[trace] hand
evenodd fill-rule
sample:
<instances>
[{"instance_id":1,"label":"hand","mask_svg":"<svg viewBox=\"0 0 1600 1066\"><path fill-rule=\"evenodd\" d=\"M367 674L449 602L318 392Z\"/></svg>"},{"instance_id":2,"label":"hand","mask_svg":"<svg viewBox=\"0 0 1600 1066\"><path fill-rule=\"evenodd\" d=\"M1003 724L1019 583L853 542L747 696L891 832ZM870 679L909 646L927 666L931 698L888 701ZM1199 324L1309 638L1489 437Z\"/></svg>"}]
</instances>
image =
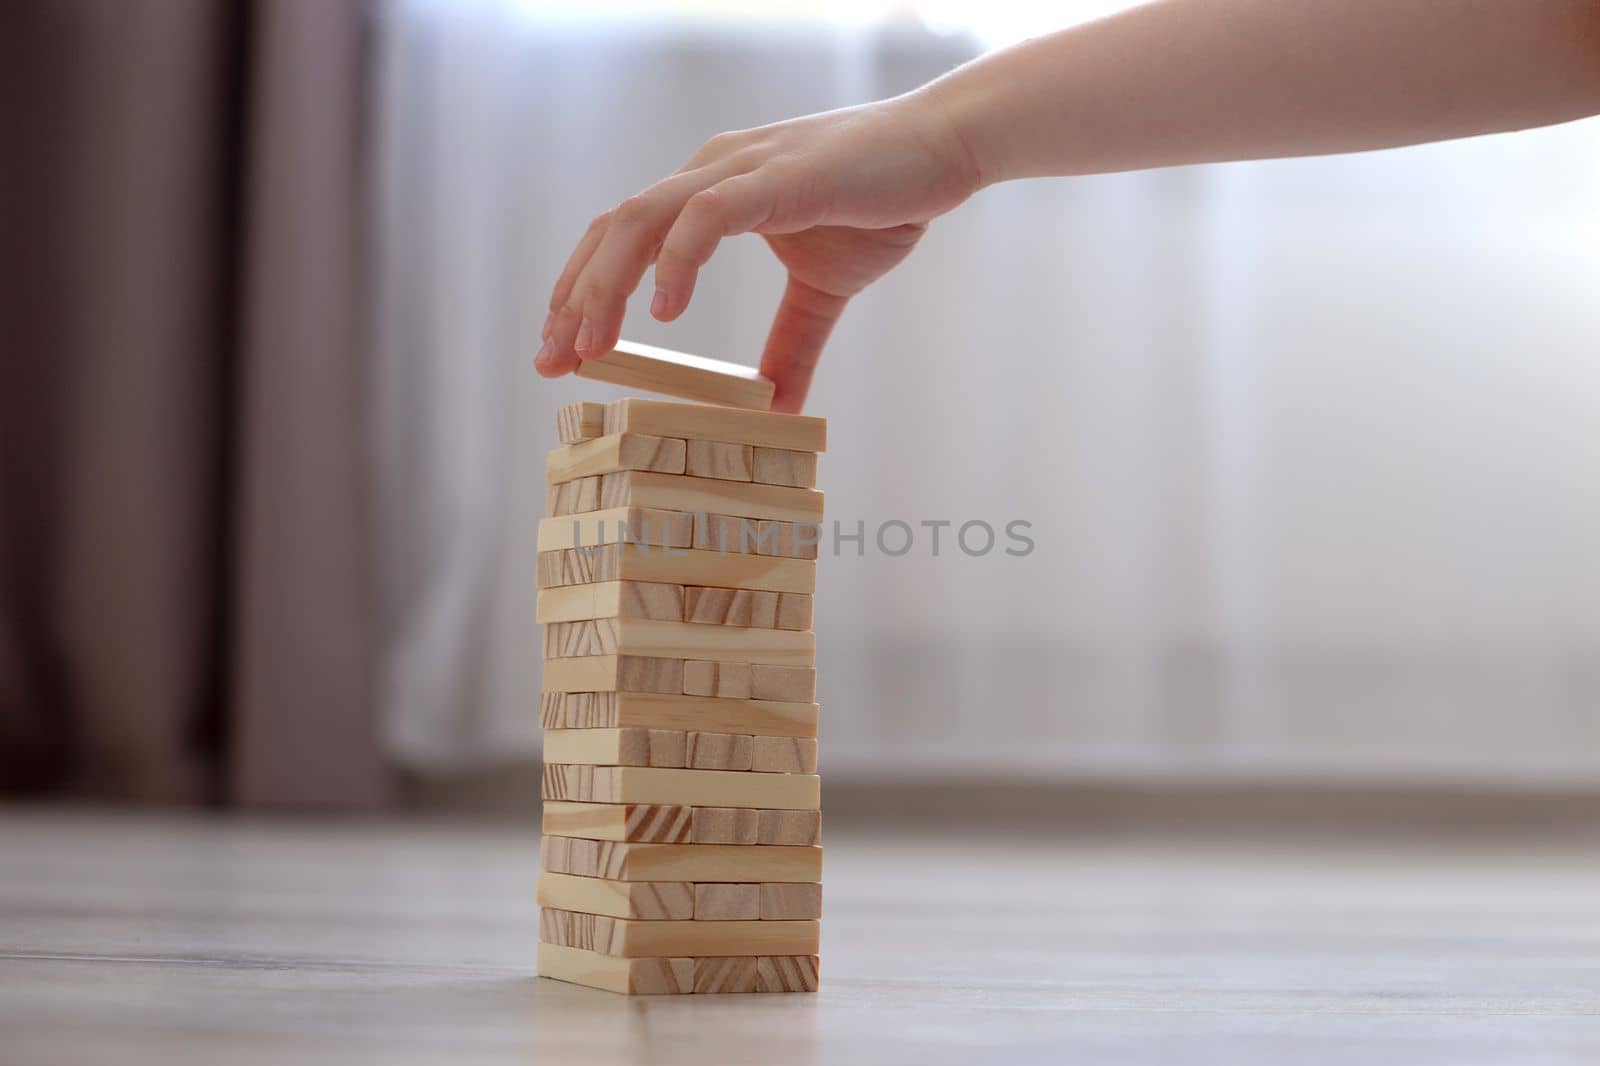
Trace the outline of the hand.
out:
<instances>
[{"instance_id":1,"label":"hand","mask_svg":"<svg viewBox=\"0 0 1600 1066\"><path fill-rule=\"evenodd\" d=\"M963 202L981 184L970 154L932 95L919 93L874 104L804 117L756 129L718 135L702 146L682 169L595 219L577 245L555 287L536 364L542 375L557 376L610 352L620 336L625 304L651 262L656 264L652 316L665 323L679 317L690 302L698 272L724 237L750 232L761 234L788 272L787 284L761 359L761 372L776 383L773 409L794 412L801 408L823 345L850 298L906 257L933 218Z\"/></svg>"}]
</instances>

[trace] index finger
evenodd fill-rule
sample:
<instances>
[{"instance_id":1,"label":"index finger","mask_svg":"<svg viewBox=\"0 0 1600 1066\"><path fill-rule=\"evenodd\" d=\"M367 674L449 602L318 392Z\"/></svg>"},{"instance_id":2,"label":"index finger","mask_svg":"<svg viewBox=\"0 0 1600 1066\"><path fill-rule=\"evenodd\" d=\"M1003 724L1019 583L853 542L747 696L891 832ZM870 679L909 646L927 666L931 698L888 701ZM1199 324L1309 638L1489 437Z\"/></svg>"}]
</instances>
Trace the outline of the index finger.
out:
<instances>
[{"instance_id":1,"label":"index finger","mask_svg":"<svg viewBox=\"0 0 1600 1066\"><path fill-rule=\"evenodd\" d=\"M824 345L848 302L848 298L820 290L790 276L764 348L759 371L776 384L771 410L798 414L804 403Z\"/></svg>"}]
</instances>

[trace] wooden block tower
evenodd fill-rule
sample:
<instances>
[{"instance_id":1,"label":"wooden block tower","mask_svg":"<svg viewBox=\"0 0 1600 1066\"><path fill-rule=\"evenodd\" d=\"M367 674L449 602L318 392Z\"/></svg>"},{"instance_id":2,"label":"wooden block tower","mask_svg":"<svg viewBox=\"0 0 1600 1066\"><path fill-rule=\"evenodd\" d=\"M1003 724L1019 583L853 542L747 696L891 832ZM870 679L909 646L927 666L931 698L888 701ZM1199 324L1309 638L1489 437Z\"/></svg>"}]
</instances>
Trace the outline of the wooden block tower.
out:
<instances>
[{"instance_id":1,"label":"wooden block tower","mask_svg":"<svg viewBox=\"0 0 1600 1066\"><path fill-rule=\"evenodd\" d=\"M544 626L544 771L538 967L540 975L623 993L805 992L817 989L821 858L812 598L823 497L815 488L816 457L825 447L825 420L769 412L773 385L742 368L625 343L603 360L584 363L581 375L703 402L681 403L633 398L568 406L558 414L559 447L547 461L549 516L539 526L538 619Z\"/></svg>"}]
</instances>

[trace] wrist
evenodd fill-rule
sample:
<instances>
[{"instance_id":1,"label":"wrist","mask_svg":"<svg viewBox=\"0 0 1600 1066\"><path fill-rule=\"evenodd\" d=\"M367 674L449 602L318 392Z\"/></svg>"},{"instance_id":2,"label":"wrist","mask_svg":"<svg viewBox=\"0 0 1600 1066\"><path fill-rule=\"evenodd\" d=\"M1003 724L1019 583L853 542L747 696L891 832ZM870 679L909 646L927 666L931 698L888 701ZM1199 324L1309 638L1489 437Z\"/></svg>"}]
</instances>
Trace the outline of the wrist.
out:
<instances>
[{"instance_id":1,"label":"wrist","mask_svg":"<svg viewBox=\"0 0 1600 1066\"><path fill-rule=\"evenodd\" d=\"M962 126L963 108L942 85L942 80L924 86L898 99L915 114L919 125L926 133L939 157L945 160L964 199L996 180L987 173L974 149L969 131Z\"/></svg>"}]
</instances>

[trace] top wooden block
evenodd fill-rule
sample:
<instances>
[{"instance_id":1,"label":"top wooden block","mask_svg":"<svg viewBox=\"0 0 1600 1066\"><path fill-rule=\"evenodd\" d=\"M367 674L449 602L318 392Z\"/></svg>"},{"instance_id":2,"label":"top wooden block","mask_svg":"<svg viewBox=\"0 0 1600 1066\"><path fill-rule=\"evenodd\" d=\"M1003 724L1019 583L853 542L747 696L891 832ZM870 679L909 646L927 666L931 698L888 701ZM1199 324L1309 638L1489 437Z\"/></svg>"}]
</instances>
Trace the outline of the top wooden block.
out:
<instances>
[{"instance_id":1,"label":"top wooden block","mask_svg":"<svg viewBox=\"0 0 1600 1066\"><path fill-rule=\"evenodd\" d=\"M604 422L604 434L632 433L690 440L704 440L807 452L821 452L826 450L826 420L819 417L764 411L757 411L629 397L607 405Z\"/></svg>"},{"instance_id":2,"label":"top wooden block","mask_svg":"<svg viewBox=\"0 0 1600 1066\"><path fill-rule=\"evenodd\" d=\"M713 359L676 352L624 340L610 353L602 358L581 360L576 372L581 377L707 403L764 411L769 410L776 386L753 369Z\"/></svg>"}]
</instances>

